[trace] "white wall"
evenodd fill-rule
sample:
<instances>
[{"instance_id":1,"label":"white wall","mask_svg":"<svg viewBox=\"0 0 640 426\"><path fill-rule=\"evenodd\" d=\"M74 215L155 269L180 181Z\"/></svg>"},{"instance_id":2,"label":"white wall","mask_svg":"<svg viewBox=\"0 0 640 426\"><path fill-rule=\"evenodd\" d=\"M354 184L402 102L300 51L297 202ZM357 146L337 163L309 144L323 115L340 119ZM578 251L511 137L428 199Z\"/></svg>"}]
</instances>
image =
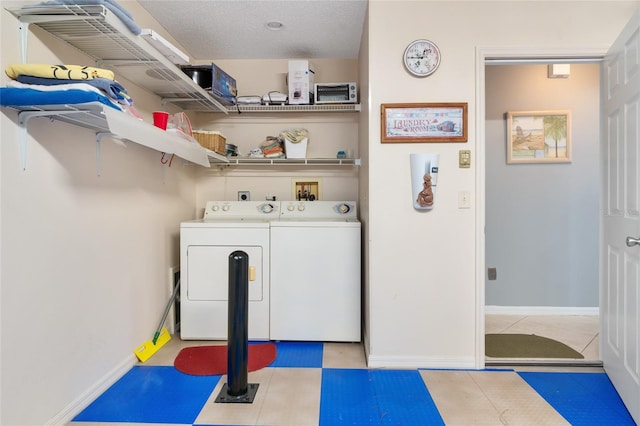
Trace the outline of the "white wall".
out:
<instances>
[{"instance_id":1,"label":"white wall","mask_svg":"<svg viewBox=\"0 0 640 426\"><path fill-rule=\"evenodd\" d=\"M547 79L547 66L543 64L487 66L486 73L486 259L487 267L497 267L497 280L486 282L486 306L598 307L600 166L599 154L600 118L600 63L572 64L570 78ZM507 164L505 112L550 110L571 110L571 163L557 164Z\"/></svg>"},{"instance_id":2,"label":"white wall","mask_svg":"<svg viewBox=\"0 0 640 426\"><path fill-rule=\"evenodd\" d=\"M476 133L479 84L476 80L476 51L477 47L569 48L601 48L609 45L638 6L638 2L450 2L374 1L369 3L369 84L371 88L369 119L369 173L368 266L369 319L366 325L370 366L385 366L472 367L482 357L476 327L476 310L484 296L476 291L475 258L483 254L476 251L476 203L469 209L457 209L458 191L470 191L475 202L477 173L485 171L475 161L480 138L485 136ZM395 102L469 102L469 141L465 143L415 144L381 144L379 136L380 120L380 104ZM409 153L440 153L438 188L434 209L425 214L412 209L409 170ZM425 79L412 78L403 68L401 57L407 44L418 38L427 38L439 44L443 61L435 74ZM473 163L471 169L459 169L457 163L459 149L471 149Z\"/></svg>"},{"instance_id":3,"label":"white wall","mask_svg":"<svg viewBox=\"0 0 640 426\"><path fill-rule=\"evenodd\" d=\"M152 337L169 296L169 268L179 264L179 222L195 217L195 166L186 166L175 159L170 169L160 165L161 153L133 144L121 148L108 139L102 141L102 175L97 177L95 135L91 131L39 118L29 122L27 170L20 170L17 117L15 112L3 108L0 118L1 129L0 160L1 204L1 333L2 359L0 376L2 383L0 424L30 425L69 420L67 410L89 402L93 391L123 373L135 362L134 348ZM93 65L93 61L40 31L35 30L29 36L28 62L80 64ZM17 22L4 8L7 2L2 3L1 67L20 62ZM117 76L129 90L139 110L150 122L150 111L160 108L160 100L131 85L121 76ZM7 77L2 73L2 85L7 84Z\"/></svg>"}]
</instances>

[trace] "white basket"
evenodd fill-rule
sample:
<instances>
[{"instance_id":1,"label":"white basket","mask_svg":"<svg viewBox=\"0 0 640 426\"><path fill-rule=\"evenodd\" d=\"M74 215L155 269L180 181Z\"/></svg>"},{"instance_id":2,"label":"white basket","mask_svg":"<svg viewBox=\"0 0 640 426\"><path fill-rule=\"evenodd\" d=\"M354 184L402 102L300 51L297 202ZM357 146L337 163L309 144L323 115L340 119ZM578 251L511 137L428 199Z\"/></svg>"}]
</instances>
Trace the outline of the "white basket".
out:
<instances>
[{"instance_id":1,"label":"white basket","mask_svg":"<svg viewBox=\"0 0 640 426\"><path fill-rule=\"evenodd\" d=\"M296 143L292 143L292 142L285 138L285 153L287 158L306 158L306 154L308 142L308 138L303 138L300 142Z\"/></svg>"}]
</instances>

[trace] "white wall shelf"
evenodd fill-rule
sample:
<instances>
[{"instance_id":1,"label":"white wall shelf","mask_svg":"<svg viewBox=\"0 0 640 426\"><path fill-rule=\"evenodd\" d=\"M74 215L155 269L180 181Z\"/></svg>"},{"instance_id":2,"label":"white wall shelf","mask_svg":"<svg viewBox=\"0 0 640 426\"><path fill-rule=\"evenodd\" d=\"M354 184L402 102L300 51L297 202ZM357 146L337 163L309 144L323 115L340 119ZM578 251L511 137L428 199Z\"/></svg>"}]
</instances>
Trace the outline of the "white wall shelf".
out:
<instances>
[{"instance_id":1,"label":"white wall shelf","mask_svg":"<svg viewBox=\"0 0 640 426\"><path fill-rule=\"evenodd\" d=\"M35 25L57 37L93 58L96 62L96 66L112 70L137 85L161 97L163 103L173 103L185 110L227 112L227 107L214 98L211 94L200 87L181 70L142 37L132 33L121 20L105 7L98 5L58 5L6 9L20 20L22 60L26 61L28 30L29 25Z\"/></svg>"},{"instance_id":2,"label":"white wall shelf","mask_svg":"<svg viewBox=\"0 0 640 426\"><path fill-rule=\"evenodd\" d=\"M319 158L269 158L247 157L224 157L211 151L208 151L212 165L243 166L360 166L362 160L358 159Z\"/></svg>"},{"instance_id":3,"label":"white wall shelf","mask_svg":"<svg viewBox=\"0 0 640 426\"><path fill-rule=\"evenodd\" d=\"M279 113L304 112L360 112L361 108L361 104L319 104L315 105L249 105L227 106L227 113L238 113L238 109L242 113L266 113L275 112Z\"/></svg>"},{"instance_id":4,"label":"white wall shelf","mask_svg":"<svg viewBox=\"0 0 640 426\"><path fill-rule=\"evenodd\" d=\"M101 142L102 138L107 136L125 142L132 142L150 148L168 155L174 154L183 159L205 167L210 167L209 157L206 150L197 143L188 140L168 131L164 131L148 123L98 102L92 102L76 105L50 105L10 107L18 111L18 119L21 130L20 142L21 160L21 167L26 170L26 135L27 125L30 119L38 117L45 117L96 131L98 174L100 174L100 164Z\"/></svg>"},{"instance_id":5,"label":"white wall shelf","mask_svg":"<svg viewBox=\"0 0 640 426\"><path fill-rule=\"evenodd\" d=\"M22 60L26 63L29 26L34 25L57 37L93 58L98 67L112 70L137 85L161 97L163 103L173 103L185 110L205 112L221 112L225 114L242 113L277 113L360 112L360 104L284 105L246 105L232 106L224 105L194 82L188 76L141 36L133 34L121 20L105 7L100 5L39 5L20 8L7 8L20 22L20 33ZM360 166L360 159L311 158L307 159L278 159L226 157L162 131L147 123L142 123L130 116L98 103L79 106L67 105L43 105L18 108L21 131L22 166L26 169L26 125L31 118L43 116L96 131L98 167L100 162L100 141L105 135L120 140L133 142L169 154L174 154L186 160L207 167L211 164L234 166Z\"/></svg>"}]
</instances>

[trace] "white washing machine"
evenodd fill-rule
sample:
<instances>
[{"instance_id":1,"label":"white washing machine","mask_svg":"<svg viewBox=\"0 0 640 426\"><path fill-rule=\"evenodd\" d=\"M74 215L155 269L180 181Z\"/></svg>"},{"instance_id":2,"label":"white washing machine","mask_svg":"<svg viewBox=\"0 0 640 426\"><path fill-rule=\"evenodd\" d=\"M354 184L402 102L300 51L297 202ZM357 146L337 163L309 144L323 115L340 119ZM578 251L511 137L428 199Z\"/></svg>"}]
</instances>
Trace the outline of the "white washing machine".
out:
<instances>
[{"instance_id":1,"label":"white washing machine","mask_svg":"<svg viewBox=\"0 0 640 426\"><path fill-rule=\"evenodd\" d=\"M249 295L248 330L249 340L269 340L269 318L270 230L269 221L279 217L280 203L272 202L232 201L211 201L206 203L204 219L181 223L180 234L181 260L181 339L227 340L229 268L229 255L237 250L247 252L249 260Z\"/></svg>"},{"instance_id":2,"label":"white washing machine","mask_svg":"<svg viewBox=\"0 0 640 426\"><path fill-rule=\"evenodd\" d=\"M271 293L270 336L271 340L341 341L358 342L361 338L361 225L357 218L356 202L308 201L282 201L280 211L280 220L271 223Z\"/></svg>"}]
</instances>

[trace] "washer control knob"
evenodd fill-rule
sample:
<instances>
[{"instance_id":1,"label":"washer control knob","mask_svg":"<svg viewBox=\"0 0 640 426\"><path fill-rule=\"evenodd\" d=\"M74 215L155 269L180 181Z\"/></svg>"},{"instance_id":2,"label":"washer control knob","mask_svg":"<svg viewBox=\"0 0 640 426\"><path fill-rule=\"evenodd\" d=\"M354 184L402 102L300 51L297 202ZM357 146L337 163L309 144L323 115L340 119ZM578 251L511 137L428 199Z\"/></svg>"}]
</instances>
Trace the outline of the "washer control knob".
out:
<instances>
[{"instance_id":1,"label":"washer control knob","mask_svg":"<svg viewBox=\"0 0 640 426\"><path fill-rule=\"evenodd\" d=\"M222 210L224 211L228 211L230 207L230 206L225 204L224 206L223 204Z\"/></svg>"},{"instance_id":2,"label":"washer control knob","mask_svg":"<svg viewBox=\"0 0 640 426\"><path fill-rule=\"evenodd\" d=\"M348 213L351 209L349 205L344 203L340 205L338 209L340 213L344 214Z\"/></svg>"},{"instance_id":3,"label":"washer control knob","mask_svg":"<svg viewBox=\"0 0 640 426\"><path fill-rule=\"evenodd\" d=\"M294 205L291 205L291 204L287 206L287 210L289 211L293 211L295 209Z\"/></svg>"},{"instance_id":4,"label":"washer control knob","mask_svg":"<svg viewBox=\"0 0 640 426\"><path fill-rule=\"evenodd\" d=\"M211 211L217 211L219 210L219 206L217 205L213 205L211 209L213 210Z\"/></svg>"},{"instance_id":5,"label":"washer control knob","mask_svg":"<svg viewBox=\"0 0 640 426\"><path fill-rule=\"evenodd\" d=\"M300 211L304 211L305 209L305 205L303 204L299 204L297 208Z\"/></svg>"},{"instance_id":6,"label":"washer control knob","mask_svg":"<svg viewBox=\"0 0 640 426\"><path fill-rule=\"evenodd\" d=\"M261 206L261 211L264 213L270 213L273 211L274 207L273 205L269 203L266 203Z\"/></svg>"}]
</instances>

